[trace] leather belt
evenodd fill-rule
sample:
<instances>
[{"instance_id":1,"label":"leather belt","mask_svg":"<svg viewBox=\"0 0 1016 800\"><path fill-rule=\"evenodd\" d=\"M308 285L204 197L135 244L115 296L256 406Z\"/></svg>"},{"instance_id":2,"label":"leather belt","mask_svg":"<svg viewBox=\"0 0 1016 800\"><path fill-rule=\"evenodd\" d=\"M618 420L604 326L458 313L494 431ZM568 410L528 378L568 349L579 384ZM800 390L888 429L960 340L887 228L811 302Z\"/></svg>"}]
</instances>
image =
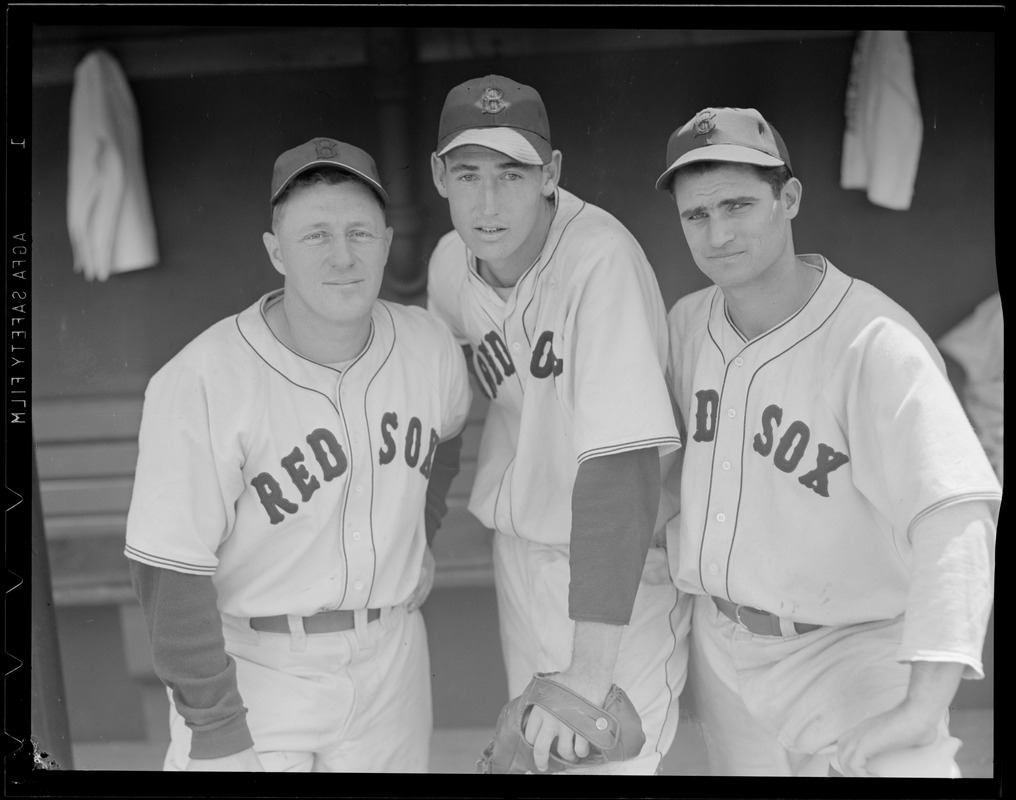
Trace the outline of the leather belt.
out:
<instances>
[{"instance_id":1,"label":"leather belt","mask_svg":"<svg viewBox=\"0 0 1016 800\"><path fill-rule=\"evenodd\" d=\"M712 600L719 610L726 616L752 633L759 635L774 636L781 636L786 635L781 626L781 620L778 616L762 610L734 603L724 599L713 596ZM818 629L822 625L795 622L791 622L792 627L799 635Z\"/></svg>"},{"instance_id":2,"label":"leather belt","mask_svg":"<svg viewBox=\"0 0 1016 800\"><path fill-rule=\"evenodd\" d=\"M311 616L302 618L305 633L311 634L339 632L354 629L354 610L333 610L321 612ZM284 633L290 633L289 618L285 615L250 618L250 628L263 632ZM367 616L368 623L377 620L381 613L380 609L367 609Z\"/></svg>"}]
</instances>

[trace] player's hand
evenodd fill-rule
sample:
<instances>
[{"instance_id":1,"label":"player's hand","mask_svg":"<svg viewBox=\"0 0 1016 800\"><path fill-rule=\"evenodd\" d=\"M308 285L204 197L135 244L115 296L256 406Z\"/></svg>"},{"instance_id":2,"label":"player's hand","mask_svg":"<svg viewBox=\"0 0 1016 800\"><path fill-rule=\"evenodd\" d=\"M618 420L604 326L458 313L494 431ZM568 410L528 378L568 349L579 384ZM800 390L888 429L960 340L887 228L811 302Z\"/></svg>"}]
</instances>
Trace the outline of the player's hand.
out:
<instances>
[{"instance_id":1,"label":"player's hand","mask_svg":"<svg viewBox=\"0 0 1016 800\"><path fill-rule=\"evenodd\" d=\"M869 762L881 754L927 745L933 742L937 736L938 718L929 720L916 713L905 703L889 711L866 720L842 737L838 743L837 756L842 774L849 777L877 777L878 773L869 769Z\"/></svg>"},{"instance_id":2,"label":"player's hand","mask_svg":"<svg viewBox=\"0 0 1016 800\"><path fill-rule=\"evenodd\" d=\"M263 772L264 769L254 749L250 748L237 753L222 757L206 759L190 759L187 766L187 771L241 772Z\"/></svg>"},{"instance_id":3,"label":"player's hand","mask_svg":"<svg viewBox=\"0 0 1016 800\"><path fill-rule=\"evenodd\" d=\"M417 586L406 603L407 611L411 612L417 610L426 600L434 584L436 568L435 561L431 548L426 546L420 576Z\"/></svg>"},{"instance_id":4,"label":"player's hand","mask_svg":"<svg viewBox=\"0 0 1016 800\"><path fill-rule=\"evenodd\" d=\"M949 662L913 662L911 666L911 677L906 698L898 705L888 711L865 720L839 739L837 750L837 758L842 774L855 777L880 775L872 762L880 756L931 744L938 735L938 727L946 712L958 686L964 668L962 664Z\"/></svg>"},{"instance_id":5,"label":"player's hand","mask_svg":"<svg viewBox=\"0 0 1016 800\"><path fill-rule=\"evenodd\" d=\"M538 770L542 772L547 770L550 751L553 746L558 756L567 761L574 762L589 755L589 742L555 717L537 706L533 706L526 721L524 733L526 740L533 745L533 760ZM607 693L609 686L602 690L598 683L594 683L571 674L567 671L547 677L566 686L598 706L602 706Z\"/></svg>"}]
</instances>

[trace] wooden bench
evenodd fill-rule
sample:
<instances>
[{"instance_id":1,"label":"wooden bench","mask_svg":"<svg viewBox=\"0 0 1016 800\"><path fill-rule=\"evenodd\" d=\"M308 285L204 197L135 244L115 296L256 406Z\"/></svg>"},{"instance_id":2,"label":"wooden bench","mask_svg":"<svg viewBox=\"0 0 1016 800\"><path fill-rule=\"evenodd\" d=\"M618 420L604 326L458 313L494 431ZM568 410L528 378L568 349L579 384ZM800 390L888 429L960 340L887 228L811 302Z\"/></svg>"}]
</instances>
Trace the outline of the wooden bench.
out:
<instances>
[{"instance_id":1,"label":"wooden bench","mask_svg":"<svg viewBox=\"0 0 1016 800\"><path fill-rule=\"evenodd\" d=\"M130 502L138 449L137 441L142 409L141 396L104 396L84 398L36 400L33 405L34 425L43 514L53 580L54 600L57 606L133 603L134 597L123 552L127 514ZM435 544L436 587L490 585L493 579L489 534L465 509L468 493L475 471L479 437L486 402L482 397L474 403L463 439L462 469L449 494L449 511Z\"/></svg>"}]
</instances>

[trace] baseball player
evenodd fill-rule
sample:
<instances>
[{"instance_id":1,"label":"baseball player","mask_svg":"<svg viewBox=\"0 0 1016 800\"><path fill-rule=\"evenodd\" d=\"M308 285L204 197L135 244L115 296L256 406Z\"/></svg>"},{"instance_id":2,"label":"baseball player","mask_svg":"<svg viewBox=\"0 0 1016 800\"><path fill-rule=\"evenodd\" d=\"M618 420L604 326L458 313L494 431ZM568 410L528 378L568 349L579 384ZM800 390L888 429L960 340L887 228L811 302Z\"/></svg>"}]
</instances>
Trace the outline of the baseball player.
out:
<instances>
[{"instance_id":1,"label":"baseball player","mask_svg":"<svg viewBox=\"0 0 1016 800\"><path fill-rule=\"evenodd\" d=\"M981 651L992 600L995 528L1002 491L954 393L933 343L910 315L874 287L844 274L822 255L795 255L791 226L801 207L802 188L782 139L755 109L706 108L671 135L666 169L655 185L672 195L692 257L715 285L682 298L670 312L672 386L687 429L681 484L681 514L668 525L669 552L676 586L695 595L690 666L695 703L705 726L711 769L720 774L826 776L832 768L845 776L956 776L957 740L948 734L947 711L962 678L983 678Z\"/></svg>"},{"instance_id":2,"label":"baseball player","mask_svg":"<svg viewBox=\"0 0 1016 800\"><path fill-rule=\"evenodd\" d=\"M444 493L457 468L458 436L467 415L471 393L460 350L446 326L424 310L377 300L393 233L384 216L388 199L371 156L358 148L329 138L318 138L284 153L276 161L271 185L272 229L263 238L271 263L284 277L284 286L202 333L153 377L146 391L135 485L127 526L126 556L151 635L155 668L170 692L172 741L164 764L167 770L426 772L432 719L427 640L419 606L433 573L428 544L443 511Z\"/></svg>"},{"instance_id":3,"label":"baseball player","mask_svg":"<svg viewBox=\"0 0 1016 800\"><path fill-rule=\"evenodd\" d=\"M681 602L667 577L666 554L654 538L660 497L661 456L669 457L681 445L664 376L667 352L665 310L654 273L636 240L614 217L559 187L562 153L552 149L547 113L539 93L506 77L491 75L455 86L445 101L431 170L437 190L448 202L454 229L440 240L429 262L429 308L451 325L478 385L490 401L468 508L494 534L493 551L500 631L511 697L518 698L537 673L553 673L556 682L601 708L613 683L627 693L640 716L646 739L639 753L603 770L653 773L673 739L678 719L677 699L684 684L690 604ZM540 707L532 708L525 730L536 770L547 770L552 751L567 766L590 756L589 740Z\"/></svg>"}]
</instances>

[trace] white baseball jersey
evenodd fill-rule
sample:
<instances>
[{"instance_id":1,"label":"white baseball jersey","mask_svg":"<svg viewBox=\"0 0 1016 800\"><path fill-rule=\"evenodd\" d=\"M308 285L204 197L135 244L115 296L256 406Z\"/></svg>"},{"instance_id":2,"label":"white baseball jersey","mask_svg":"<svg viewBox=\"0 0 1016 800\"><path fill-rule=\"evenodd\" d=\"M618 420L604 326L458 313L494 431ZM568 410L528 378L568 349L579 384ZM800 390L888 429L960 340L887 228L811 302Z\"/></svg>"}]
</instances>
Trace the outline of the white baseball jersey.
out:
<instances>
[{"instance_id":1,"label":"white baseball jersey","mask_svg":"<svg viewBox=\"0 0 1016 800\"><path fill-rule=\"evenodd\" d=\"M682 298L670 312L672 385L687 426L680 521L667 529L673 574L679 589L724 598L801 622L838 625L893 618L905 612L909 581L910 531L925 516L950 504L984 498L996 510L1002 491L944 373L944 366L933 344L909 314L871 285L847 277L821 256L798 256L823 273L820 285L802 309L763 335L748 342L728 317L721 291L714 286Z\"/></svg>"},{"instance_id":2,"label":"white baseball jersey","mask_svg":"<svg viewBox=\"0 0 1016 800\"><path fill-rule=\"evenodd\" d=\"M964 390L965 407L1001 483L1003 479L1004 421L1004 322L1000 294L996 292L978 305L974 312L942 337L938 342L938 347L961 364L965 371L967 380Z\"/></svg>"},{"instance_id":3,"label":"white baseball jersey","mask_svg":"<svg viewBox=\"0 0 1016 800\"><path fill-rule=\"evenodd\" d=\"M665 310L655 275L638 243L612 215L559 188L555 216L540 258L523 274L506 300L477 275L475 259L454 230L441 239L431 258L429 269L429 307L447 322L465 349L470 367L491 402L479 450L478 469L468 508L486 527L546 544L568 545L571 531L571 493L579 464L588 458L652 447L667 453L680 445L664 375L668 348Z\"/></svg>"},{"instance_id":4,"label":"white baseball jersey","mask_svg":"<svg viewBox=\"0 0 1016 800\"><path fill-rule=\"evenodd\" d=\"M280 343L267 324L264 311L283 296L279 290L202 333L153 377L146 392L134 494L128 518L126 556L148 564L190 574L214 576L221 611L241 618L285 614L308 616L323 610L386 607L404 602L417 585L425 542L423 509L430 468L437 444L462 430L471 398L461 352L445 325L421 308L376 302L367 347L342 371L305 359Z\"/></svg>"}]
</instances>

